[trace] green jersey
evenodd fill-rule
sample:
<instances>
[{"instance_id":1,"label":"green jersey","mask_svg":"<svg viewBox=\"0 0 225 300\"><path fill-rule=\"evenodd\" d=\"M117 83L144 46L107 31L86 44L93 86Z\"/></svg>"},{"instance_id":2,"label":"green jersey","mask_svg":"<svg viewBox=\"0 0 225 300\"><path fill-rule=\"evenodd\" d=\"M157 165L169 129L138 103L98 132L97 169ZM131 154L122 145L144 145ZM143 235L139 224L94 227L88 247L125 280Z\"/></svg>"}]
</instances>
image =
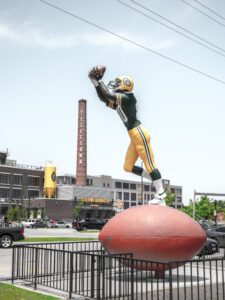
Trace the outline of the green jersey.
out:
<instances>
[{"instance_id":1,"label":"green jersey","mask_svg":"<svg viewBox=\"0 0 225 300\"><path fill-rule=\"evenodd\" d=\"M127 129L130 130L137 126L141 124L142 123L138 120L137 113L137 101L133 93L127 92L123 93L115 93L113 99L107 101L106 105L111 108L116 110Z\"/></svg>"}]
</instances>

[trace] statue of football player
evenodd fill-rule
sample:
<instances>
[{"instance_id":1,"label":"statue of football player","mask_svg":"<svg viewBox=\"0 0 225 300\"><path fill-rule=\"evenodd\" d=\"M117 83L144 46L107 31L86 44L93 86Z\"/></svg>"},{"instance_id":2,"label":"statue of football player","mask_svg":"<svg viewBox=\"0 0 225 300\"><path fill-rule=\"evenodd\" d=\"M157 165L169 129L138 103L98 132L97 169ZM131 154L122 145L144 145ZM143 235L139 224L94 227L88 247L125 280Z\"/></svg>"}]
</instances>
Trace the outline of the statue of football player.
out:
<instances>
[{"instance_id":1,"label":"statue of football player","mask_svg":"<svg viewBox=\"0 0 225 300\"><path fill-rule=\"evenodd\" d=\"M154 199L150 200L149 204L165 205L164 199L166 195L162 183L161 175L156 166L150 142L150 136L147 130L142 125L137 116L137 100L132 92L133 88L133 80L127 76L122 76L115 79L115 81L110 81L107 86L101 80L104 74L106 68L103 66L98 66L92 68L88 75L91 81L95 86L99 99L106 104L109 108L116 110L127 129L131 140L130 144L128 148L125 160L124 169L127 172L131 172L137 175L145 177L152 182L156 190ZM135 164L139 156L144 163L146 170L136 165Z\"/></svg>"}]
</instances>

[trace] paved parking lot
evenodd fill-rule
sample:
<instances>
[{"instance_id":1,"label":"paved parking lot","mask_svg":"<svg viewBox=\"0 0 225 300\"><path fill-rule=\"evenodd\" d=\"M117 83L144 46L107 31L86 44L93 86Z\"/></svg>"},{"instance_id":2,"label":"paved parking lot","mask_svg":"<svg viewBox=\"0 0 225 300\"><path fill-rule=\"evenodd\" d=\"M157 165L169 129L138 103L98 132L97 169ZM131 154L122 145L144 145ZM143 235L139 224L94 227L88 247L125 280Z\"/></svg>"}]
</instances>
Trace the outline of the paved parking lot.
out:
<instances>
[{"instance_id":1,"label":"paved parking lot","mask_svg":"<svg viewBox=\"0 0 225 300\"><path fill-rule=\"evenodd\" d=\"M94 233L90 231L88 231L84 233L77 232L76 230L72 229L41 229L31 229L25 228L25 234L24 232L25 237L62 237L89 238L96 238L97 240L99 233ZM12 253L12 249L1 249L0 247L0 280L3 279L11 277L11 267Z\"/></svg>"},{"instance_id":2,"label":"paved parking lot","mask_svg":"<svg viewBox=\"0 0 225 300\"><path fill-rule=\"evenodd\" d=\"M12 254L12 249L1 249L0 247L0 279L4 278L8 278L11 277L11 272Z\"/></svg>"}]
</instances>

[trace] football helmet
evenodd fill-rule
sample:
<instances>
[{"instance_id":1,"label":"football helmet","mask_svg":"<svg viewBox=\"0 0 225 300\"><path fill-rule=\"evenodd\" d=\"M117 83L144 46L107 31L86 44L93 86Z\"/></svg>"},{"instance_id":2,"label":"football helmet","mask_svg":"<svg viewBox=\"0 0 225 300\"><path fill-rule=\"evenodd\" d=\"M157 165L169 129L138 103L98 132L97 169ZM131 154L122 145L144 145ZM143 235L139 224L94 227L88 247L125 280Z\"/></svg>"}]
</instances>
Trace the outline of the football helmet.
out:
<instances>
[{"instance_id":1,"label":"football helmet","mask_svg":"<svg viewBox=\"0 0 225 300\"><path fill-rule=\"evenodd\" d=\"M127 76L121 76L115 79L116 80L111 80L107 86L112 89L116 92L117 91L124 91L131 92L133 90L133 86L134 84L132 78L131 78Z\"/></svg>"}]
</instances>

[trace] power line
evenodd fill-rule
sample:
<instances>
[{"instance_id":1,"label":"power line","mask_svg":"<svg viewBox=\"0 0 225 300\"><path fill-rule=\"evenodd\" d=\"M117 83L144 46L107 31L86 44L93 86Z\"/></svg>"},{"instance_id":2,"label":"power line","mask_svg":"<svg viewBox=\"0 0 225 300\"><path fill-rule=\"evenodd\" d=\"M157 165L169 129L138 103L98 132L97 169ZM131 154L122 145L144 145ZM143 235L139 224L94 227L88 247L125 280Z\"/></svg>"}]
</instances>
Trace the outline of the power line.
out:
<instances>
[{"instance_id":1,"label":"power line","mask_svg":"<svg viewBox=\"0 0 225 300\"><path fill-rule=\"evenodd\" d=\"M150 16L139 10L120 0L116 0L116 1L125 6L130 8L132 10L152 20L173 31L194 42L216 53L220 55L225 57L225 55L210 47L202 43L197 40L192 38L185 34L169 26ZM130 1L143 8L149 11L154 14L170 23L179 28L198 38L224 52L225 52L225 50L219 47L196 35L182 27L165 18L157 13L142 5L135 1L131 0Z\"/></svg>"},{"instance_id":2,"label":"power line","mask_svg":"<svg viewBox=\"0 0 225 300\"><path fill-rule=\"evenodd\" d=\"M219 14L215 11L205 5L201 2L197 0L192 0L194 1L200 5L208 10L216 15L224 20L225 20L225 18L221 15Z\"/></svg>"},{"instance_id":3,"label":"power line","mask_svg":"<svg viewBox=\"0 0 225 300\"><path fill-rule=\"evenodd\" d=\"M157 52L147 47L129 39L123 36L113 32L90 21L74 14L61 8L50 3L44 0L40 0L40 2L45 3L45 4L50 6L75 18L92 26L110 34L121 39L134 45L147 51L155 54L161 57L177 64L195 72L209 78L214 80L223 84L225 84L225 81L215 77L209 74L203 72L199 70L180 62L167 56Z\"/></svg>"},{"instance_id":4,"label":"power line","mask_svg":"<svg viewBox=\"0 0 225 300\"><path fill-rule=\"evenodd\" d=\"M144 6L137 2L133 0L128 0L143 8L149 11L153 14L159 17L175 26L190 34L207 43L224 52L225 52L225 50L222 48L221 48L213 43L212 43L196 34L177 24L168 19L157 13Z\"/></svg>"},{"instance_id":5,"label":"power line","mask_svg":"<svg viewBox=\"0 0 225 300\"><path fill-rule=\"evenodd\" d=\"M207 14L202 11L196 7L192 5L184 0L179 0L185 3L187 5L191 7L200 13L204 15L215 22L224 27L225 27L225 24L220 22L214 18Z\"/></svg>"}]
</instances>

